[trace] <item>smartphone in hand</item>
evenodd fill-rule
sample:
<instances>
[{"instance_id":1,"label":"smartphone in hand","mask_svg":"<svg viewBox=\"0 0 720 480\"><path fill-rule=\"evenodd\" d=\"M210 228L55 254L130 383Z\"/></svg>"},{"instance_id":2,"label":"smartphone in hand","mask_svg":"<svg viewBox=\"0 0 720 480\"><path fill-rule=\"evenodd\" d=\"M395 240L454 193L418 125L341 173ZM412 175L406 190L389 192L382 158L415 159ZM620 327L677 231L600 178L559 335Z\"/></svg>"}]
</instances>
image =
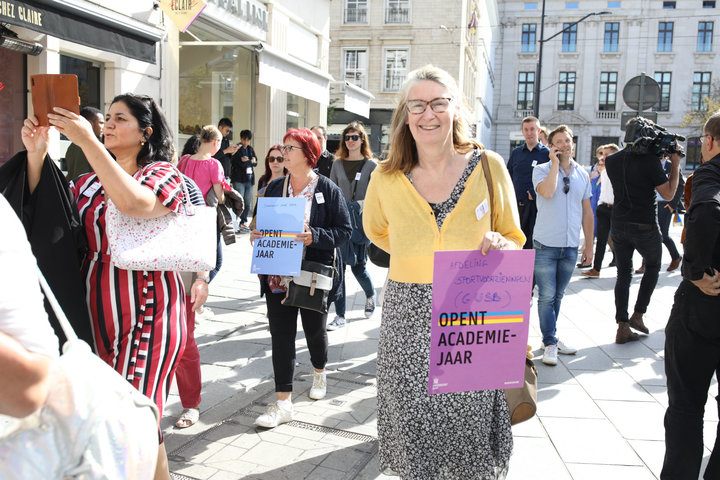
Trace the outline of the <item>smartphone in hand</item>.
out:
<instances>
[{"instance_id":1,"label":"smartphone in hand","mask_svg":"<svg viewBox=\"0 0 720 480\"><path fill-rule=\"evenodd\" d=\"M40 126L49 126L47 114L53 112L53 107L60 107L79 114L79 109L80 101L77 76L69 74L40 74L31 76L31 93L34 113L38 118Z\"/></svg>"}]
</instances>

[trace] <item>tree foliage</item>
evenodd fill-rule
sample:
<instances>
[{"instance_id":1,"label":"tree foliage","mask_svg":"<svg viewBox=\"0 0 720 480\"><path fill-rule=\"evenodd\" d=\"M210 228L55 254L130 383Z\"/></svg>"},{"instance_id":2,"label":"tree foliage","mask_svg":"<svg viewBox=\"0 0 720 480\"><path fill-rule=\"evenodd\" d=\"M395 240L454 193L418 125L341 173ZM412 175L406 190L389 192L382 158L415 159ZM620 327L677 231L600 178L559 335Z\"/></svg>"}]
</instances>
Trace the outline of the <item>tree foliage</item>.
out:
<instances>
[{"instance_id":1,"label":"tree foliage","mask_svg":"<svg viewBox=\"0 0 720 480\"><path fill-rule=\"evenodd\" d=\"M711 88L710 95L703 97L704 105L705 108L695 111L696 110L690 110L683 115L682 127L690 127L698 129L701 129L712 114L720 111L720 81L715 80Z\"/></svg>"}]
</instances>

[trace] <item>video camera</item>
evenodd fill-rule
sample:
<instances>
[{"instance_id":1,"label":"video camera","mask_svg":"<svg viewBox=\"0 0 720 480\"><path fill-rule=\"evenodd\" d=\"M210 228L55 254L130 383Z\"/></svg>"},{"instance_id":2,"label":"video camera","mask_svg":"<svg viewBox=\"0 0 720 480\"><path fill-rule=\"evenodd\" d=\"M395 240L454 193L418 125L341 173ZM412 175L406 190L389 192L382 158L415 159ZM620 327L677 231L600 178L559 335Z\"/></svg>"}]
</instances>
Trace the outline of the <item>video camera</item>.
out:
<instances>
[{"instance_id":1,"label":"video camera","mask_svg":"<svg viewBox=\"0 0 720 480\"><path fill-rule=\"evenodd\" d=\"M629 148L631 152L639 154L651 154L661 158L672 153L676 153L683 157L685 156L682 147L678 148L675 141L685 141L685 137L680 135L669 132L664 128L642 117L635 117L628 121L624 143L632 145Z\"/></svg>"}]
</instances>

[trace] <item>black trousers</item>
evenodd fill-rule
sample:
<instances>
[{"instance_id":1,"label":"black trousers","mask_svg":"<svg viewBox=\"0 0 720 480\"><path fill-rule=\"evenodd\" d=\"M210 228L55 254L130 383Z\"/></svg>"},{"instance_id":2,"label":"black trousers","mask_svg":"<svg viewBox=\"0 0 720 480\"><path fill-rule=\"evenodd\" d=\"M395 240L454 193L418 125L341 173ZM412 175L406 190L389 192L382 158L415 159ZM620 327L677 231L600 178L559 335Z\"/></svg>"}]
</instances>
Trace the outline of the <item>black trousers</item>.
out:
<instances>
[{"instance_id":1,"label":"black trousers","mask_svg":"<svg viewBox=\"0 0 720 480\"><path fill-rule=\"evenodd\" d=\"M670 254L673 261L681 257L673 240L669 235L669 228L673 214L667 206L670 202L660 201L658 203L658 221L662 236L662 241Z\"/></svg>"},{"instance_id":2,"label":"black trousers","mask_svg":"<svg viewBox=\"0 0 720 480\"><path fill-rule=\"evenodd\" d=\"M521 228L526 237L526 242L523 247L523 249L534 249L533 238L533 232L536 221L537 213L536 200L523 199L525 200L518 201L518 210Z\"/></svg>"},{"instance_id":3,"label":"black trousers","mask_svg":"<svg viewBox=\"0 0 720 480\"><path fill-rule=\"evenodd\" d=\"M610 232L611 224L612 206L608 206L607 204L598 204L596 210L597 223L596 234L596 243L593 267L596 270L600 272L602 265Z\"/></svg>"},{"instance_id":4,"label":"black trousers","mask_svg":"<svg viewBox=\"0 0 720 480\"><path fill-rule=\"evenodd\" d=\"M328 359L328 339L326 328L327 314L322 314L316 311L302 308L285 306L280 301L285 297L285 293L271 293L266 291L265 295L272 343L272 358L276 389L276 392L292 392L296 354L295 343L297 332L297 316L299 311L305 336L313 367L319 370L324 369Z\"/></svg>"},{"instance_id":5,"label":"black trousers","mask_svg":"<svg viewBox=\"0 0 720 480\"><path fill-rule=\"evenodd\" d=\"M720 377L720 321L718 321L719 299L705 295L688 281L683 281L675 294L675 300L665 332L665 367L669 404L664 418L666 451L661 476L662 480L698 479L703 455L703 416L712 377ZM703 477L707 480L720 478L720 429L719 425L714 446ZM716 401L720 401L720 396L716 396Z\"/></svg>"},{"instance_id":6,"label":"black trousers","mask_svg":"<svg viewBox=\"0 0 720 480\"><path fill-rule=\"evenodd\" d=\"M629 292L633 269L632 258L635 249L641 254L645 263L645 272L642 278L634 310L639 313L646 313L651 296L658 281L662 250L661 236L658 224L642 224L613 221L611 226L617 269L617 279L614 291L616 308L616 322L627 322L629 318L628 312Z\"/></svg>"}]
</instances>

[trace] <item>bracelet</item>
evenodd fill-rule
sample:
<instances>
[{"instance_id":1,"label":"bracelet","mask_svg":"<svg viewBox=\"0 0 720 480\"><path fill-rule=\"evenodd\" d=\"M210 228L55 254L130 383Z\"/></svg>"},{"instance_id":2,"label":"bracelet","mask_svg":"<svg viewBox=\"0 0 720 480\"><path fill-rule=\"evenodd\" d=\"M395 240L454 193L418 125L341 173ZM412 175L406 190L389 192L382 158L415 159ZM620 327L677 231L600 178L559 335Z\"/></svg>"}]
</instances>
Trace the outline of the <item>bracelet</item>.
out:
<instances>
[{"instance_id":1,"label":"bracelet","mask_svg":"<svg viewBox=\"0 0 720 480\"><path fill-rule=\"evenodd\" d=\"M197 275L196 278L196 280L201 280L209 284L210 279L209 276L210 275Z\"/></svg>"}]
</instances>

